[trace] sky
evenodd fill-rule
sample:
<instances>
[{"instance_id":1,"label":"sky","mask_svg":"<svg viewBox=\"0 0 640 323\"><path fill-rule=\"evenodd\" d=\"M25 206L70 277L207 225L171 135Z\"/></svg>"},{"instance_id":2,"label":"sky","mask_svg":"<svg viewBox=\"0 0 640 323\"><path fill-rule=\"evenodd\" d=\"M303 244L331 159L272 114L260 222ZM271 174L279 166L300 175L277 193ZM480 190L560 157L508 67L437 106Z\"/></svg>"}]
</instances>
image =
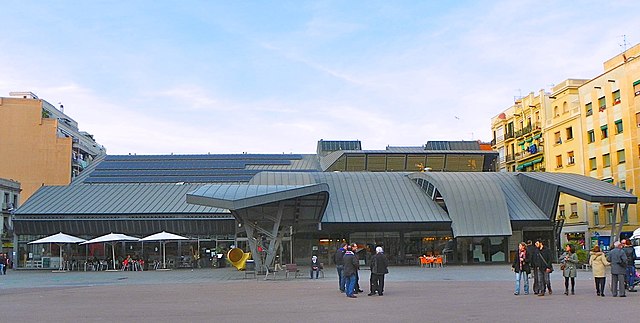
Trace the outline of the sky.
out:
<instances>
[{"instance_id":1,"label":"sky","mask_svg":"<svg viewBox=\"0 0 640 323\"><path fill-rule=\"evenodd\" d=\"M4 0L0 22L0 96L7 97L11 91L30 91L54 105L63 104L65 112L107 149L107 154L314 153L318 140L361 140L363 149L384 149L388 146L420 146L431 140L491 140L491 118L510 107L517 97L544 90L569 78L594 78L603 72L603 62L621 53L626 37L627 48L640 42L639 0L585 1L223 1L57 1Z\"/></svg>"}]
</instances>

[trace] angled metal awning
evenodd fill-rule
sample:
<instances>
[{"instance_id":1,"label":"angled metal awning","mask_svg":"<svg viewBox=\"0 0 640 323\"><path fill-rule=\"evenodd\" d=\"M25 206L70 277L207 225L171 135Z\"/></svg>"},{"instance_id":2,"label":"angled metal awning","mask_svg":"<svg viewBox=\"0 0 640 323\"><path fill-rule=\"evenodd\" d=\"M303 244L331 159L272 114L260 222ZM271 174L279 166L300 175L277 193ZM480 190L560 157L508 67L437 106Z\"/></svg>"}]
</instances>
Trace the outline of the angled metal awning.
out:
<instances>
[{"instance_id":1,"label":"angled metal awning","mask_svg":"<svg viewBox=\"0 0 640 323\"><path fill-rule=\"evenodd\" d=\"M318 184L296 185L267 185L233 184L209 185L200 188L186 195L187 203L219 207L228 209L245 230L247 234L249 247L253 255L258 255L260 248L266 247L266 255L263 260L262 257L254 257L257 267L268 272L275 260L276 253L285 234L300 230L306 230L319 224L327 207L329 198L329 188L327 184L320 183Z\"/></svg>"},{"instance_id":2,"label":"angled metal awning","mask_svg":"<svg viewBox=\"0 0 640 323\"><path fill-rule=\"evenodd\" d=\"M557 188L559 192L568 194L590 202L603 203L624 203L637 204L637 196L609 183L591 177L575 174L559 173L533 172L531 173L522 173L518 174L518 178L522 184L528 184L536 187L535 190L546 189L553 189Z\"/></svg>"},{"instance_id":3,"label":"angled metal awning","mask_svg":"<svg viewBox=\"0 0 640 323\"><path fill-rule=\"evenodd\" d=\"M329 187L325 184L295 185L254 185L232 184L223 184L219 185L206 185L192 192L186 194L186 203L207 206L213 206L230 210L238 210L295 198L316 194L324 192L328 193Z\"/></svg>"}]
</instances>

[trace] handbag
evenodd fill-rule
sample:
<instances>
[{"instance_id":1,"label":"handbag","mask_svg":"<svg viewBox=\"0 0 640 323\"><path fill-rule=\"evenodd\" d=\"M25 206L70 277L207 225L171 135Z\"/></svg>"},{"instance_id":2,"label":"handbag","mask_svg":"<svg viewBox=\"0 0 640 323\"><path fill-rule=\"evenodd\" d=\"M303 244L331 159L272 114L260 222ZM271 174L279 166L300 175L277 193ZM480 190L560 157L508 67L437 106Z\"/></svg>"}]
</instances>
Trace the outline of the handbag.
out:
<instances>
[{"instance_id":1,"label":"handbag","mask_svg":"<svg viewBox=\"0 0 640 323\"><path fill-rule=\"evenodd\" d=\"M566 266L565 264L562 264L560 267L561 270L565 270Z\"/></svg>"}]
</instances>

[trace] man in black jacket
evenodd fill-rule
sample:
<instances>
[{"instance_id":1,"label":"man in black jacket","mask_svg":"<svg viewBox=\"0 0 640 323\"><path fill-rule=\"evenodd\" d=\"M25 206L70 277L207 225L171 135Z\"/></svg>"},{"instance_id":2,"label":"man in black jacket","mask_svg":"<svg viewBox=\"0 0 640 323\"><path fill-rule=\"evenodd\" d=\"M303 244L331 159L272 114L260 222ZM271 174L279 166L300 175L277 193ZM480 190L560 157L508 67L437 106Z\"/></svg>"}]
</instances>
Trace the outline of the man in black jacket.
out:
<instances>
[{"instance_id":1,"label":"man in black jacket","mask_svg":"<svg viewBox=\"0 0 640 323\"><path fill-rule=\"evenodd\" d=\"M350 298L358 298L354 294L356 275L359 265L358 261L352 250L351 246L347 244L345 253L343 257L343 263L344 265L343 274L346 281L347 282L345 290L346 296Z\"/></svg>"},{"instance_id":2,"label":"man in black jacket","mask_svg":"<svg viewBox=\"0 0 640 323\"><path fill-rule=\"evenodd\" d=\"M388 262L386 257L383 252L383 248L379 246L376 249L376 254L372 257L370 265L371 272L370 283L370 292L367 296L372 296L378 294L379 296L383 296L384 286L384 278L388 271Z\"/></svg>"},{"instance_id":3,"label":"man in black jacket","mask_svg":"<svg viewBox=\"0 0 640 323\"><path fill-rule=\"evenodd\" d=\"M539 248L537 256L534 259L534 263L537 268L538 282L539 286L539 291L538 296L545 296L545 290L548 289L549 294L552 294L551 284L549 275L553 269L552 265L551 252L548 248L546 248L541 240L537 240L536 244Z\"/></svg>"},{"instance_id":4,"label":"man in black jacket","mask_svg":"<svg viewBox=\"0 0 640 323\"><path fill-rule=\"evenodd\" d=\"M345 292L345 283L346 285L345 279L343 273L344 264L343 259L346 249L346 243L343 243L339 249L336 252L334 256L334 262L336 266L339 282L339 288L341 292Z\"/></svg>"},{"instance_id":5,"label":"man in black jacket","mask_svg":"<svg viewBox=\"0 0 640 323\"><path fill-rule=\"evenodd\" d=\"M527 261L530 266L530 271L534 279L533 288L534 294L538 294L540 289L538 279L537 272L537 268L535 265L534 261L537 257L539 250L536 246L534 246L531 240L527 240L526 245Z\"/></svg>"},{"instance_id":6,"label":"man in black jacket","mask_svg":"<svg viewBox=\"0 0 640 323\"><path fill-rule=\"evenodd\" d=\"M627 289L631 292L636 292L635 287L635 281L636 273L635 264L636 256L634 248L632 245L630 240L623 240L624 245L623 250L627 258L627 261L625 281Z\"/></svg>"}]
</instances>

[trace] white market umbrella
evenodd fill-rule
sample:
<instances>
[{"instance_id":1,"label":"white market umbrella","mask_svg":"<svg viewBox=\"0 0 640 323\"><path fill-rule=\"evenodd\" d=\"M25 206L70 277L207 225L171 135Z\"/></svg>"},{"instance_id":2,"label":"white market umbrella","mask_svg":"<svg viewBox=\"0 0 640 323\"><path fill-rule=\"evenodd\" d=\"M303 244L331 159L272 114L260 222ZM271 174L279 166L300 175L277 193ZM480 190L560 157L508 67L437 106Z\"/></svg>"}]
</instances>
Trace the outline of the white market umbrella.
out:
<instances>
[{"instance_id":1,"label":"white market umbrella","mask_svg":"<svg viewBox=\"0 0 640 323\"><path fill-rule=\"evenodd\" d=\"M163 231L140 239L140 241L158 241L161 243L163 259L163 269L166 269L166 242L171 241L186 240L190 240L189 238L174 234Z\"/></svg>"},{"instance_id":2,"label":"white market umbrella","mask_svg":"<svg viewBox=\"0 0 640 323\"><path fill-rule=\"evenodd\" d=\"M60 265L59 270L63 270L63 259L62 255L63 251L62 245L67 244L74 243L72 244L84 242L87 240L73 236L60 232L60 233L45 237L28 243L29 244L41 244L54 243L59 245L60 253Z\"/></svg>"},{"instance_id":3,"label":"white market umbrella","mask_svg":"<svg viewBox=\"0 0 640 323\"><path fill-rule=\"evenodd\" d=\"M111 233L102 236L91 239L80 244L106 243L110 243L112 247L112 256L113 268L116 269L115 262L115 249L114 242L129 241L133 241L137 242L141 239L123 234L115 233Z\"/></svg>"}]
</instances>

